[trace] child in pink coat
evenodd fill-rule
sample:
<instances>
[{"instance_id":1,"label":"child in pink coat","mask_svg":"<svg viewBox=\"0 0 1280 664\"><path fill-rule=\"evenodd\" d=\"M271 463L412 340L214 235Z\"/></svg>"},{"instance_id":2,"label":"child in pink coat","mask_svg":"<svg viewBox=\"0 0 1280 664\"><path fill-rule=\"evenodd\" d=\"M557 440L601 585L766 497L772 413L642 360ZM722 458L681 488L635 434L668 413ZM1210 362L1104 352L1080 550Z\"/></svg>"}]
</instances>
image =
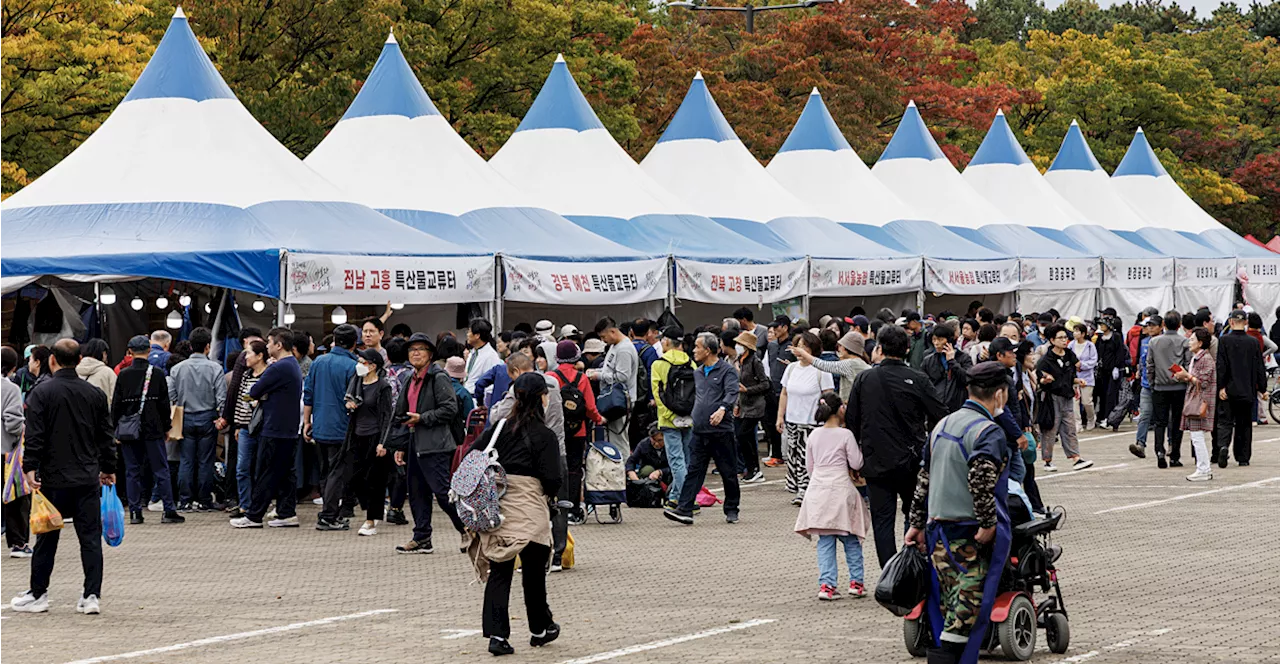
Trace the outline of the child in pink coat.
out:
<instances>
[{"instance_id":1,"label":"child in pink coat","mask_svg":"<svg viewBox=\"0 0 1280 664\"><path fill-rule=\"evenodd\" d=\"M850 577L850 596L856 598L865 596L861 539L867 536L869 517L853 478L863 463L861 451L852 433L843 426L845 408L836 394L824 393L819 401L816 420L825 423L810 433L806 454L806 466L811 479L795 525L795 531L809 539L818 535L819 600L832 600L840 597L837 587L838 577L837 542L843 544Z\"/></svg>"}]
</instances>

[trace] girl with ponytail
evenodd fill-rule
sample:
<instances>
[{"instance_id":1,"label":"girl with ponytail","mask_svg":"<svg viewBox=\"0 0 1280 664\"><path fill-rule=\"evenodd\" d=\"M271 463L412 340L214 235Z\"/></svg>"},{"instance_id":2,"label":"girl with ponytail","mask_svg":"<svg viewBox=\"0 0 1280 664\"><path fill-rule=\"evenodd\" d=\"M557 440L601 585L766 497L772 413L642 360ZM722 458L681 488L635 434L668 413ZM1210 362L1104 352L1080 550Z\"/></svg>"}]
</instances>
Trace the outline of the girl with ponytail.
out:
<instances>
[{"instance_id":1,"label":"girl with ponytail","mask_svg":"<svg viewBox=\"0 0 1280 664\"><path fill-rule=\"evenodd\" d=\"M844 427L844 405L836 394L826 391L818 400L814 419L823 425L809 433L805 459L810 482L795 525L795 532L807 538L818 536L819 600L832 600L841 597L837 589L838 577L837 542L843 545L850 578L849 597L860 598L865 596L861 540L867 536L870 516L854 481L863 463L861 451L852 433Z\"/></svg>"}]
</instances>

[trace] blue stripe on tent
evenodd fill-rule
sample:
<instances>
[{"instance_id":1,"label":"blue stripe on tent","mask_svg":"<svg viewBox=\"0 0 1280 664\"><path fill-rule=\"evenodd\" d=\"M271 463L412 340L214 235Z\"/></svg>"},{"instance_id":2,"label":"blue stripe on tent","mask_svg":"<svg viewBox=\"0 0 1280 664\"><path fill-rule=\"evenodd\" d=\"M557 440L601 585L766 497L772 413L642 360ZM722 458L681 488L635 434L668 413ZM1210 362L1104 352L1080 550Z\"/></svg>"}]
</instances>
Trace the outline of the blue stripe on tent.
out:
<instances>
[{"instance_id":1,"label":"blue stripe on tent","mask_svg":"<svg viewBox=\"0 0 1280 664\"><path fill-rule=\"evenodd\" d=\"M972 241L992 249L1017 257L1050 259L1055 258L1095 258L1099 256L1060 243L1041 234L1025 226L1014 224L992 224L979 229L972 229L957 227L948 227L954 232Z\"/></svg>"},{"instance_id":2,"label":"blue stripe on tent","mask_svg":"<svg viewBox=\"0 0 1280 664\"><path fill-rule=\"evenodd\" d=\"M0 274L6 277L57 274L114 274L175 280L239 290L270 298L280 298L280 256L277 250L201 251L75 255L43 257L5 257L0 266Z\"/></svg>"},{"instance_id":3,"label":"blue stripe on tent","mask_svg":"<svg viewBox=\"0 0 1280 664\"><path fill-rule=\"evenodd\" d=\"M714 218L715 222L757 243L778 251L792 253L803 257L803 251L796 249L765 223L741 219L719 218Z\"/></svg>"},{"instance_id":4,"label":"blue stripe on tent","mask_svg":"<svg viewBox=\"0 0 1280 664\"><path fill-rule=\"evenodd\" d=\"M561 262L584 262L604 260L619 261L637 260L665 255L665 252L642 253L596 235L552 212L536 208L488 208L470 212L457 217L441 213L412 210L381 210L387 215L417 229L458 244L483 247L492 252L534 260Z\"/></svg>"},{"instance_id":5,"label":"blue stripe on tent","mask_svg":"<svg viewBox=\"0 0 1280 664\"><path fill-rule=\"evenodd\" d=\"M1062 230L1042 227L1028 227L1034 232L1052 241L1083 253L1088 253L1089 249L1079 243L1079 242Z\"/></svg>"},{"instance_id":6,"label":"blue stripe on tent","mask_svg":"<svg viewBox=\"0 0 1280 664\"><path fill-rule=\"evenodd\" d=\"M1032 229L1055 239L1059 235L1064 235L1072 240L1078 246L1090 253L1098 253L1101 257L1132 259L1147 259L1166 258L1159 253L1137 244L1101 226L1090 224L1072 225L1064 231L1051 231L1053 235L1046 233L1047 229Z\"/></svg>"},{"instance_id":7,"label":"blue stripe on tent","mask_svg":"<svg viewBox=\"0 0 1280 664\"><path fill-rule=\"evenodd\" d=\"M1072 170L1097 171L1102 169L1091 150L1077 123L1073 121L1065 135L1059 150L1047 171Z\"/></svg>"},{"instance_id":8,"label":"blue stripe on tent","mask_svg":"<svg viewBox=\"0 0 1280 664\"><path fill-rule=\"evenodd\" d=\"M1198 234L1183 232L1181 234L1217 250L1222 251L1239 258L1262 258L1280 260L1280 255L1250 242L1226 228L1219 228L1202 232Z\"/></svg>"},{"instance_id":9,"label":"blue stripe on tent","mask_svg":"<svg viewBox=\"0 0 1280 664\"><path fill-rule=\"evenodd\" d=\"M346 120L359 117L395 115L411 118L440 114L405 59L398 44L389 40L384 46L379 57L356 97L340 120Z\"/></svg>"},{"instance_id":10,"label":"blue stripe on tent","mask_svg":"<svg viewBox=\"0 0 1280 664\"><path fill-rule=\"evenodd\" d=\"M884 225L884 230L912 252L921 254L928 258L943 260L981 261L986 260L1005 260L1014 257L1005 251L972 241L935 222L922 220L897 220ZM847 227L858 225L854 224L841 224Z\"/></svg>"},{"instance_id":11,"label":"blue stripe on tent","mask_svg":"<svg viewBox=\"0 0 1280 664\"><path fill-rule=\"evenodd\" d=\"M217 98L236 99L234 95L214 66L192 32L186 18L177 14L172 20L156 50L142 73L123 100L127 102L140 99L163 98L186 98L198 101Z\"/></svg>"},{"instance_id":12,"label":"blue stripe on tent","mask_svg":"<svg viewBox=\"0 0 1280 664\"><path fill-rule=\"evenodd\" d=\"M979 166L986 164L1008 164L1019 165L1032 163L1018 142L1002 112L997 112L987 134L967 167Z\"/></svg>"},{"instance_id":13,"label":"blue stripe on tent","mask_svg":"<svg viewBox=\"0 0 1280 664\"><path fill-rule=\"evenodd\" d=\"M604 128L580 90L563 60L558 58L538 95L516 131L561 128L582 131Z\"/></svg>"},{"instance_id":14,"label":"blue stripe on tent","mask_svg":"<svg viewBox=\"0 0 1280 664\"><path fill-rule=\"evenodd\" d=\"M676 215L655 214L639 216L629 220L613 217L589 216L567 216L572 222L594 233L617 243L648 254L670 254L679 258L714 263L772 263L797 259L803 257L763 246L727 229L708 218L695 215Z\"/></svg>"},{"instance_id":15,"label":"blue stripe on tent","mask_svg":"<svg viewBox=\"0 0 1280 664\"><path fill-rule=\"evenodd\" d=\"M931 135L913 101L907 107L891 140L880 157L880 161L904 158L919 158L928 160L945 159L945 155Z\"/></svg>"},{"instance_id":16,"label":"blue stripe on tent","mask_svg":"<svg viewBox=\"0 0 1280 664\"><path fill-rule=\"evenodd\" d=\"M784 217L769 221L766 225L795 251L816 258L847 259L890 259L919 258L920 254L893 247L901 246L889 239L891 246L879 243L872 239L869 234L864 234L825 218L813 217ZM880 231L879 236L888 239L888 234Z\"/></svg>"},{"instance_id":17,"label":"blue stripe on tent","mask_svg":"<svg viewBox=\"0 0 1280 664\"><path fill-rule=\"evenodd\" d=\"M830 151L853 150L834 121L816 88L811 93L799 118L778 153L794 150L825 150Z\"/></svg>"},{"instance_id":18,"label":"blue stripe on tent","mask_svg":"<svg viewBox=\"0 0 1280 664\"><path fill-rule=\"evenodd\" d=\"M660 143L677 140L696 139L706 139L719 142L734 140L738 138L714 101L700 73L694 79L675 115L658 141Z\"/></svg>"},{"instance_id":19,"label":"blue stripe on tent","mask_svg":"<svg viewBox=\"0 0 1280 664\"><path fill-rule=\"evenodd\" d=\"M1153 151L1145 136L1143 130L1139 127L1125 155L1113 174L1113 177L1136 175L1143 175L1155 177L1168 174Z\"/></svg>"},{"instance_id":20,"label":"blue stripe on tent","mask_svg":"<svg viewBox=\"0 0 1280 664\"><path fill-rule=\"evenodd\" d=\"M1134 243L1163 255L1177 258L1196 259L1233 258L1228 253L1210 247L1174 231L1160 228L1145 228L1138 231L1116 231L1116 234Z\"/></svg>"}]
</instances>

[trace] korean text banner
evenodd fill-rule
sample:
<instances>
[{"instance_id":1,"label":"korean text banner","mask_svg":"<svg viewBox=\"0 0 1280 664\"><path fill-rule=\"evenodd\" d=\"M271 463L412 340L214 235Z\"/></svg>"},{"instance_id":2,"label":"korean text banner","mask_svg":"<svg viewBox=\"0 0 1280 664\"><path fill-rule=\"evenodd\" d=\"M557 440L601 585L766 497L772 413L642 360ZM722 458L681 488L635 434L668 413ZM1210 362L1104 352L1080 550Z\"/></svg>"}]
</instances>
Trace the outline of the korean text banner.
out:
<instances>
[{"instance_id":1,"label":"korean text banner","mask_svg":"<svg viewBox=\"0 0 1280 664\"><path fill-rule=\"evenodd\" d=\"M771 303L805 295L807 287L807 260L803 259L783 263L757 264L707 263L677 259L677 286L676 293L679 298L698 302L722 304L756 304Z\"/></svg>"},{"instance_id":2,"label":"korean text banner","mask_svg":"<svg viewBox=\"0 0 1280 664\"><path fill-rule=\"evenodd\" d=\"M849 260L812 258L809 291L810 296L850 296L890 294L917 291L922 288L922 261L918 258L875 260Z\"/></svg>"},{"instance_id":3,"label":"korean text banner","mask_svg":"<svg viewBox=\"0 0 1280 664\"><path fill-rule=\"evenodd\" d=\"M1152 288L1172 285L1174 276L1174 261L1168 258L1152 259L1123 259L1103 258L1103 276L1104 286L1109 288L1124 289Z\"/></svg>"},{"instance_id":4,"label":"korean text banner","mask_svg":"<svg viewBox=\"0 0 1280 664\"><path fill-rule=\"evenodd\" d=\"M942 294L993 294L1010 292L1018 289L1018 259L1012 258L1005 260L965 261L930 259L925 259L925 290Z\"/></svg>"},{"instance_id":5,"label":"korean text banner","mask_svg":"<svg viewBox=\"0 0 1280 664\"><path fill-rule=\"evenodd\" d=\"M1096 258L1031 258L1025 257L1020 259L1019 290L1056 290L1097 288L1101 286L1102 280L1101 261Z\"/></svg>"},{"instance_id":6,"label":"korean text banner","mask_svg":"<svg viewBox=\"0 0 1280 664\"><path fill-rule=\"evenodd\" d=\"M565 263L527 260L502 256L506 281L505 300L531 303L577 305L626 304L665 299L668 291L668 260L664 258L634 261Z\"/></svg>"},{"instance_id":7,"label":"korean text banner","mask_svg":"<svg viewBox=\"0 0 1280 664\"><path fill-rule=\"evenodd\" d=\"M492 257L422 257L343 255L326 255L291 253L287 255L286 302L304 304L382 304L389 301L406 304L441 304L489 301L494 297L494 261Z\"/></svg>"}]
</instances>

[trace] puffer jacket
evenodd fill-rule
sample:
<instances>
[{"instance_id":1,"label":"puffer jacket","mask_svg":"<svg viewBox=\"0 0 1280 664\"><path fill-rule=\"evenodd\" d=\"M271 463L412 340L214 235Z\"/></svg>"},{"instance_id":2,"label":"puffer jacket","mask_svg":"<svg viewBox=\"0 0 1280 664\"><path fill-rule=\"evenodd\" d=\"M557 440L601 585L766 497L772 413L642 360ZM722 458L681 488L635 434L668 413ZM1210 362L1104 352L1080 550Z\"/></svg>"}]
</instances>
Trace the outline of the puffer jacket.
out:
<instances>
[{"instance_id":1,"label":"puffer jacket","mask_svg":"<svg viewBox=\"0 0 1280 664\"><path fill-rule=\"evenodd\" d=\"M739 382L745 389L738 392L737 405L739 412L738 417L747 419L764 418L766 410L766 398L772 388L772 384L758 353L753 348L751 353L744 359L739 362Z\"/></svg>"},{"instance_id":2,"label":"puffer jacket","mask_svg":"<svg viewBox=\"0 0 1280 664\"><path fill-rule=\"evenodd\" d=\"M117 376L113 369L98 359L90 357L84 357L76 367L76 372L79 377L102 390L107 398L109 407L114 393Z\"/></svg>"}]
</instances>

